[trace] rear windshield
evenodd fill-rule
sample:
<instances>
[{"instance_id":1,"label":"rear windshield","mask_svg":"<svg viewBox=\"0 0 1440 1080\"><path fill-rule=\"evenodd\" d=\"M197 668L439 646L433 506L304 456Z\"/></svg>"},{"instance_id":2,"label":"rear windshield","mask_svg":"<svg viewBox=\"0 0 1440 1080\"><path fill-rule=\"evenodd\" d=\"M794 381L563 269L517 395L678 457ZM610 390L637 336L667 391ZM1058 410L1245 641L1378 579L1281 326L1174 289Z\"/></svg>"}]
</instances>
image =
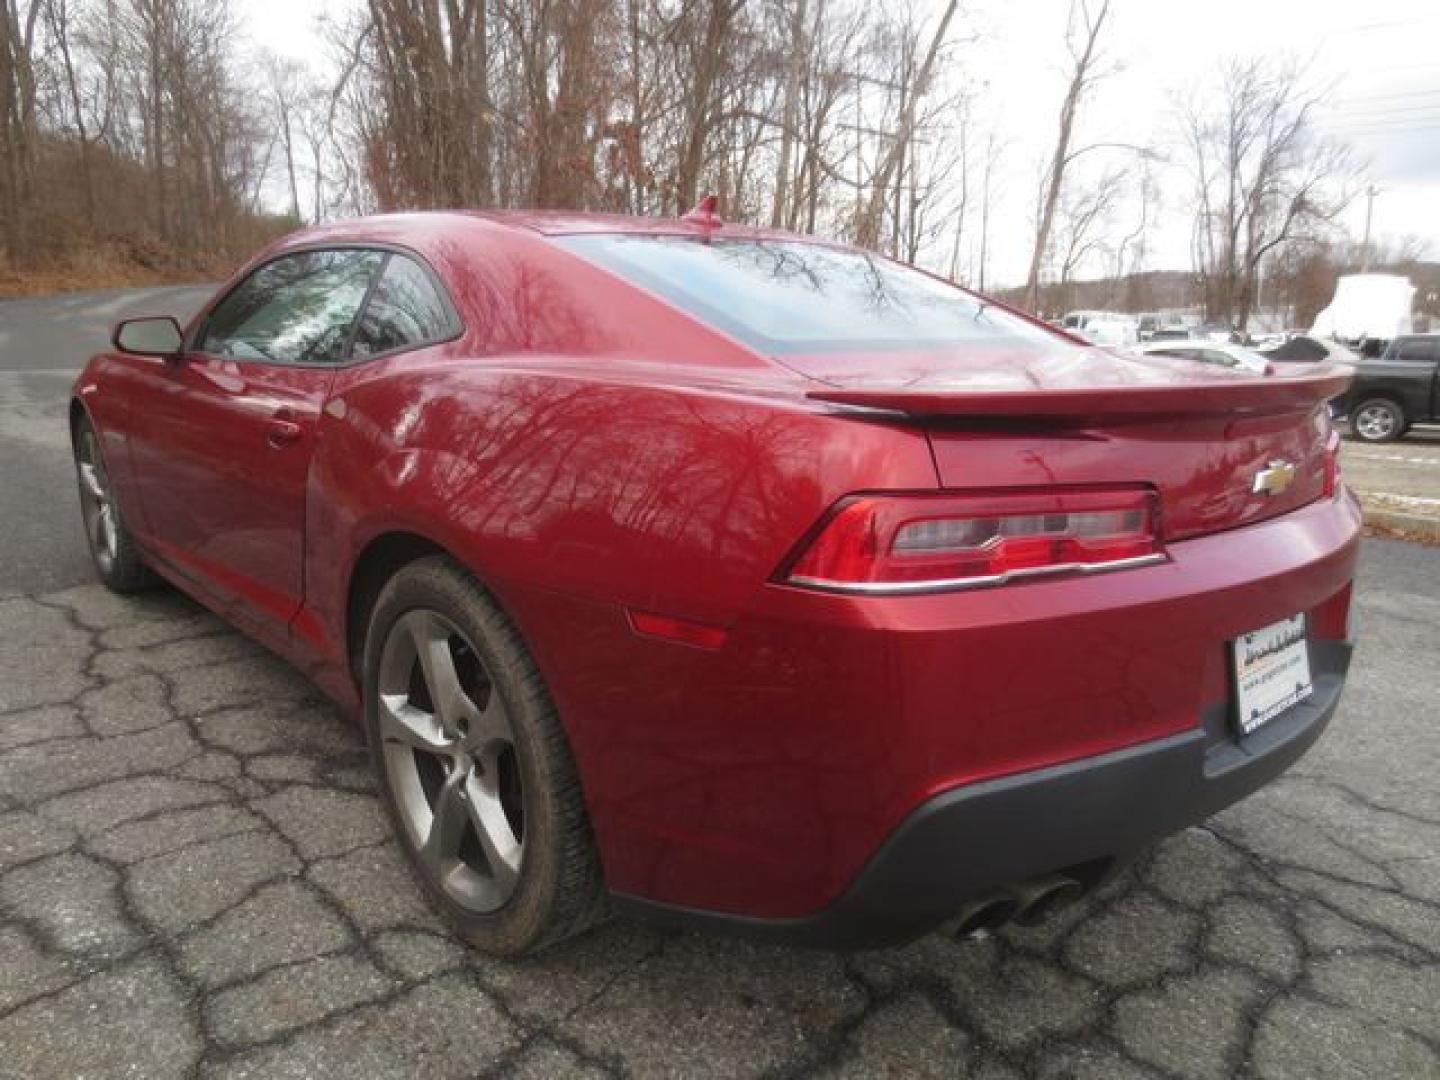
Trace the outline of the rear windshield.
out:
<instances>
[{"instance_id":1,"label":"rear windshield","mask_svg":"<svg viewBox=\"0 0 1440 1080\"><path fill-rule=\"evenodd\" d=\"M795 241L590 234L557 238L562 246L630 281L757 350L769 354L910 349L928 346L1015 341L1057 343L1057 336L938 280L875 255Z\"/></svg>"}]
</instances>

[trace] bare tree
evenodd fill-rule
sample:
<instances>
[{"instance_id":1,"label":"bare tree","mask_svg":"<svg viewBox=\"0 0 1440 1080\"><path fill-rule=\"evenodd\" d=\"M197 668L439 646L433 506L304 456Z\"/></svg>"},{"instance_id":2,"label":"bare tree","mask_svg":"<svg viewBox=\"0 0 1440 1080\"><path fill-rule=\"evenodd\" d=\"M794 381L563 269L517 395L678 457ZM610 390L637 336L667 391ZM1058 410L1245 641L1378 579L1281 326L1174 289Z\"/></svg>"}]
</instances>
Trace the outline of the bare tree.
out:
<instances>
[{"instance_id":1,"label":"bare tree","mask_svg":"<svg viewBox=\"0 0 1440 1080\"><path fill-rule=\"evenodd\" d=\"M0 221L6 254L12 262L19 258L25 243L28 205L32 190L35 143L37 139L35 45L42 0L0 0Z\"/></svg>"},{"instance_id":2,"label":"bare tree","mask_svg":"<svg viewBox=\"0 0 1440 1080\"><path fill-rule=\"evenodd\" d=\"M93 230L96 223L96 200L91 161L94 150L94 135L87 129L89 118L85 102L76 50L73 44L74 12L69 0L44 0L45 28L52 45L59 58L59 76L62 82L63 102L58 119L61 127L73 124L77 160L82 191L86 226Z\"/></svg>"},{"instance_id":3,"label":"bare tree","mask_svg":"<svg viewBox=\"0 0 1440 1080\"><path fill-rule=\"evenodd\" d=\"M1294 64L1232 60L1221 65L1218 94L1182 100L1180 112L1196 202L1194 241L1197 267L1203 282L1207 315L1244 331L1254 306L1257 280L1261 261L1286 247L1311 241L1326 232L1354 194L1355 167L1348 148L1317 136L1310 121L1323 97L1307 85L1303 70Z\"/></svg>"},{"instance_id":4,"label":"bare tree","mask_svg":"<svg viewBox=\"0 0 1440 1080\"><path fill-rule=\"evenodd\" d=\"M269 233L254 200L268 145L253 102L241 87L238 35L226 0L7 0L0 7L0 241L12 265L20 269L61 267L83 254L84 265L101 265L112 252L146 269L194 261L216 269Z\"/></svg>"},{"instance_id":5,"label":"bare tree","mask_svg":"<svg viewBox=\"0 0 1440 1080\"><path fill-rule=\"evenodd\" d=\"M290 202L290 214L298 222L302 220L296 157L296 130L302 126L301 115L306 103L305 67L295 60L272 53L263 58L263 71L273 110L285 170Z\"/></svg>"},{"instance_id":6,"label":"bare tree","mask_svg":"<svg viewBox=\"0 0 1440 1080\"><path fill-rule=\"evenodd\" d=\"M901 102L895 131L887 149L871 176L869 196L855 223L854 240L862 246L875 248L878 244L886 200L891 194L891 185L897 174L902 172L906 156L911 149L921 102L931 86L936 61L958 6L958 0L949 0L942 12L922 59L899 87Z\"/></svg>"},{"instance_id":7,"label":"bare tree","mask_svg":"<svg viewBox=\"0 0 1440 1080\"><path fill-rule=\"evenodd\" d=\"M1071 62L1067 89L1061 105L1056 143L1042 183L1039 214L1026 285L1026 304L1032 311L1038 307L1040 274L1044 260L1050 248L1050 236L1068 168L1081 151L1073 150L1071 146L1078 114L1087 94L1104 73L1099 44L1109 13L1109 0L1101 0L1093 10L1090 0L1073 0L1067 25L1066 42Z\"/></svg>"},{"instance_id":8,"label":"bare tree","mask_svg":"<svg viewBox=\"0 0 1440 1080\"><path fill-rule=\"evenodd\" d=\"M720 123L724 111L725 77L735 55L735 42L744 0L704 0L696 6L700 9L699 34L680 33L674 40L684 56L680 69L690 73L680 100L683 124L674 180L675 204L682 208L692 206L697 198L699 181L712 135Z\"/></svg>"},{"instance_id":9,"label":"bare tree","mask_svg":"<svg viewBox=\"0 0 1440 1080\"><path fill-rule=\"evenodd\" d=\"M844 146L842 117L848 96L854 93L857 83L853 73L846 69L846 59L857 54L859 40L867 26L865 12L838 10L826 0L816 0L810 32L808 61L800 86L798 124L799 159L785 226L814 232L821 208L838 183L844 183L839 163Z\"/></svg>"},{"instance_id":10,"label":"bare tree","mask_svg":"<svg viewBox=\"0 0 1440 1080\"><path fill-rule=\"evenodd\" d=\"M990 220L993 206L993 182L994 172L1002 155L1004 147L992 131L987 137L981 184L981 215L978 260L978 277L977 286L980 291L984 291L986 287L989 253Z\"/></svg>"},{"instance_id":11,"label":"bare tree","mask_svg":"<svg viewBox=\"0 0 1440 1080\"><path fill-rule=\"evenodd\" d=\"M1111 169L1101 174L1092 184L1073 185L1061 201L1056 213L1056 244L1060 269L1059 282L1063 287L1070 282L1078 269L1088 258L1104 250L1111 235L1112 217L1126 192L1127 178L1123 170Z\"/></svg>"},{"instance_id":12,"label":"bare tree","mask_svg":"<svg viewBox=\"0 0 1440 1080\"><path fill-rule=\"evenodd\" d=\"M791 162L796 136L802 84L809 57L807 46L807 0L794 0L788 15L788 44L789 58L787 64L780 124L780 141L779 158L777 163L770 223L771 227L778 227L783 223L791 185Z\"/></svg>"},{"instance_id":13,"label":"bare tree","mask_svg":"<svg viewBox=\"0 0 1440 1080\"><path fill-rule=\"evenodd\" d=\"M956 169L947 96L936 90L959 0L928 20L830 0L628 0L619 6L590 0L446 0L438 6L401 0L367 0L359 21L346 26L338 43L337 117L327 127L342 134L330 148L330 200L362 211L370 206L531 205L681 214L707 192L720 194L727 216L810 230L826 228L858 237L906 258L916 258L952 223L940 211ZM466 21L486 31L468 35L467 71L476 72L467 91L457 90L455 28ZM489 177L488 188L441 183L440 177L466 162ZM861 98L884 113L878 129L860 131ZM486 117L484 146L472 122L477 109Z\"/></svg>"},{"instance_id":14,"label":"bare tree","mask_svg":"<svg viewBox=\"0 0 1440 1080\"><path fill-rule=\"evenodd\" d=\"M363 130L365 160L381 205L393 207L484 204L491 196L491 116L488 69L488 10L485 0L450 0L417 4L404 0L368 0L358 62L369 76L365 89L380 97Z\"/></svg>"},{"instance_id":15,"label":"bare tree","mask_svg":"<svg viewBox=\"0 0 1440 1080\"><path fill-rule=\"evenodd\" d=\"M1112 274L1118 278L1130 273L1138 272L1148 251L1147 236L1154 214L1159 195L1148 159L1140 161L1140 173L1134 188L1136 211L1133 228L1122 236L1115 246Z\"/></svg>"}]
</instances>

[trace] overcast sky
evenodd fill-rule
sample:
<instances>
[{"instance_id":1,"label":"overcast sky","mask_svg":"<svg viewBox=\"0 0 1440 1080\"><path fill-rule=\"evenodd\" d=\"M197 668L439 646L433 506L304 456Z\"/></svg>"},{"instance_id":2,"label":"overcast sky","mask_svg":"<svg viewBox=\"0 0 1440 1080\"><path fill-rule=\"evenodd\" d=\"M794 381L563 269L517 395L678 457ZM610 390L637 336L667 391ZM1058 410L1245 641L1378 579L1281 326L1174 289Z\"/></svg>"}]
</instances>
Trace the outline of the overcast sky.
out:
<instances>
[{"instance_id":1,"label":"overcast sky","mask_svg":"<svg viewBox=\"0 0 1440 1080\"><path fill-rule=\"evenodd\" d=\"M1226 56L1257 56L1281 63L1290 56L1308 63L1313 81L1328 88L1330 102L1321 120L1326 133L1350 141L1367 165L1364 177L1376 185L1373 231L1378 238L1416 235L1429 244L1429 256L1440 260L1440 0L1114 0L1105 53L1120 69L1097 88L1081 120L1081 140L1160 144L1174 136L1173 104L1175 92L1204 82ZM1002 192L993 217L991 286L1021 281L1025 272L1036 178L1054 135L1065 82L1063 32L1070 0L965 0L955 26L954 73L978 88L976 115L981 124L999 129L1006 145L996 186ZM240 0L236 9L255 45L313 61L323 50L316 26L322 12L338 6L325 0ZM1161 167L1161 221L1151 237L1150 268L1189 269L1189 220L1184 177L1177 166ZM1365 199L1350 206L1344 224L1358 238L1364 227ZM915 0L939 7L942 0Z\"/></svg>"}]
</instances>

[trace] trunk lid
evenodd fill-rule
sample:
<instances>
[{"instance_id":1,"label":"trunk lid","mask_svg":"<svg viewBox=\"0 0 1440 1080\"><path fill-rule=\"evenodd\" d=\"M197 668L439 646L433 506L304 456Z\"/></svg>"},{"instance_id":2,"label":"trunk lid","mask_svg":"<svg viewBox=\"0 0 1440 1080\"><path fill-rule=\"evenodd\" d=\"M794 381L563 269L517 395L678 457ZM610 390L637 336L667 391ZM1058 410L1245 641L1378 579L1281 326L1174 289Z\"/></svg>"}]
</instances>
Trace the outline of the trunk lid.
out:
<instances>
[{"instance_id":1,"label":"trunk lid","mask_svg":"<svg viewBox=\"0 0 1440 1080\"><path fill-rule=\"evenodd\" d=\"M942 487L952 489L1045 485L1147 483L1160 493L1164 537L1173 540L1229 529L1282 514L1320 498L1325 487L1326 449L1331 432L1327 400L1345 390L1354 372L1341 364L1285 365L1297 372L1254 374L1174 358L1134 356L1058 343L1058 349L1016 346L977 355L972 351L900 356L835 355L785 358L783 363L825 384L807 393L814 400L905 414L926 427Z\"/></svg>"}]
</instances>

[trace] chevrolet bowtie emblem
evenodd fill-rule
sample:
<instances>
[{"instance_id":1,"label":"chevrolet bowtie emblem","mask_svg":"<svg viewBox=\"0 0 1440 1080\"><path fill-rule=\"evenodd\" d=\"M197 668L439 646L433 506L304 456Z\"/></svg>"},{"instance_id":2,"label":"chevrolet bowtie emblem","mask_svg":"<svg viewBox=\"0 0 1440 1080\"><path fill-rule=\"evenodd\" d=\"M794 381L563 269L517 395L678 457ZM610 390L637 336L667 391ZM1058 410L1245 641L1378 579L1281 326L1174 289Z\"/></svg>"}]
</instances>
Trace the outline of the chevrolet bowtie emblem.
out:
<instances>
[{"instance_id":1,"label":"chevrolet bowtie emblem","mask_svg":"<svg viewBox=\"0 0 1440 1080\"><path fill-rule=\"evenodd\" d=\"M1296 470L1294 465L1284 460L1271 460L1267 466L1256 473L1253 480L1252 493L1270 496L1276 495L1286 490L1295 478Z\"/></svg>"}]
</instances>

